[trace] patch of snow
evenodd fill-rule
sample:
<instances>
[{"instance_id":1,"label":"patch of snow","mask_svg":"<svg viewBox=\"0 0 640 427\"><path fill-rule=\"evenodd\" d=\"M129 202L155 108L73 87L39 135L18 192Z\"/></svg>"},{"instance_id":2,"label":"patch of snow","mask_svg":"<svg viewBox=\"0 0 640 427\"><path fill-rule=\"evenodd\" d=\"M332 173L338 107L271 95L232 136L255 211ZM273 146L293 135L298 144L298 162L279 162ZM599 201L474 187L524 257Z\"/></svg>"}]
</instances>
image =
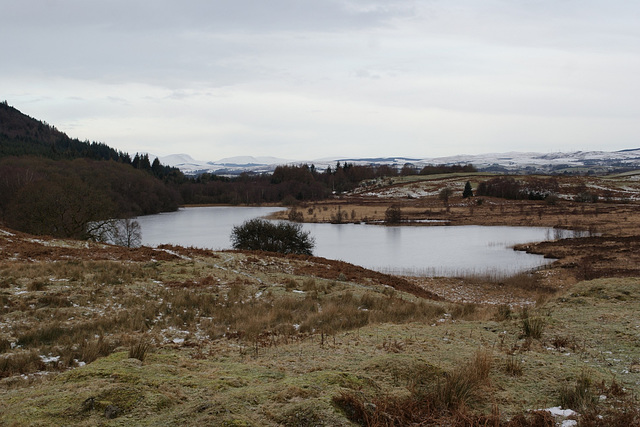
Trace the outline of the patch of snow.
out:
<instances>
[{"instance_id":1,"label":"patch of snow","mask_svg":"<svg viewBox=\"0 0 640 427\"><path fill-rule=\"evenodd\" d=\"M299 290L293 290L292 292L294 293L305 294L305 291Z\"/></svg>"},{"instance_id":2,"label":"patch of snow","mask_svg":"<svg viewBox=\"0 0 640 427\"><path fill-rule=\"evenodd\" d=\"M171 341L175 344L180 344L184 343L185 339L183 338L175 338Z\"/></svg>"},{"instance_id":3,"label":"patch of snow","mask_svg":"<svg viewBox=\"0 0 640 427\"><path fill-rule=\"evenodd\" d=\"M567 417L572 416L578 414L576 412L570 409L565 409L564 411L561 407L557 406L559 407L555 407L544 409L542 410L549 412L551 415L556 416Z\"/></svg>"},{"instance_id":4,"label":"patch of snow","mask_svg":"<svg viewBox=\"0 0 640 427\"><path fill-rule=\"evenodd\" d=\"M40 355L41 360L45 363L59 362L60 356L46 356Z\"/></svg>"},{"instance_id":5,"label":"patch of snow","mask_svg":"<svg viewBox=\"0 0 640 427\"><path fill-rule=\"evenodd\" d=\"M177 253L177 252L162 248L155 248L155 250L159 251L163 251L171 255L175 256L184 260L191 261L191 258Z\"/></svg>"},{"instance_id":6,"label":"patch of snow","mask_svg":"<svg viewBox=\"0 0 640 427\"><path fill-rule=\"evenodd\" d=\"M52 242L39 239L35 239L31 238L33 239L24 239L27 241L32 243L36 243L40 244L44 246L54 246L54 243Z\"/></svg>"}]
</instances>

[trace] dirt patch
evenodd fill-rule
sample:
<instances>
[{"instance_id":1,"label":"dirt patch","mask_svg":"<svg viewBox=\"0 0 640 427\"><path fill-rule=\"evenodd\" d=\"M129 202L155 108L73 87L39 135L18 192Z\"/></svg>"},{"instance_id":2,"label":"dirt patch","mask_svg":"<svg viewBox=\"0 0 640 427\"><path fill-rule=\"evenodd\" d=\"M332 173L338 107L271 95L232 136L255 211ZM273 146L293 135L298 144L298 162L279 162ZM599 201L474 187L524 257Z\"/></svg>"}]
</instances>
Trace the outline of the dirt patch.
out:
<instances>
[{"instance_id":1,"label":"dirt patch","mask_svg":"<svg viewBox=\"0 0 640 427\"><path fill-rule=\"evenodd\" d=\"M425 298L438 301L443 299L439 296L403 278L374 271L341 261L332 260L324 258L299 255L285 255L256 251L237 251L250 256L256 256L262 259L265 257L276 258L283 258L302 262L295 263L293 267L293 273L302 276L312 276L331 280L361 282L367 282L373 284L389 286L399 291L410 293L421 298Z\"/></svg>"}]
</instances>

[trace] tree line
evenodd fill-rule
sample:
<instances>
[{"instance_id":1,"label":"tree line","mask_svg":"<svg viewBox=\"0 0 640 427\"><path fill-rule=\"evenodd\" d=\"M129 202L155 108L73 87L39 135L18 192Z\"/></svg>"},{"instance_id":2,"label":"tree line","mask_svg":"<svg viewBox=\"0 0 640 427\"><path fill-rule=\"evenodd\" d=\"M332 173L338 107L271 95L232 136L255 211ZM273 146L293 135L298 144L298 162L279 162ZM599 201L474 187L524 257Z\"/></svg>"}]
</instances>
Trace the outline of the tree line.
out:
<instances>
[{"instance_id":1,"label":"tree line","mask_svg":"<svg viewBox=\"0 0 640 427\"><path fill-rule=\"evenodd\" d=\"M243 174L232 178L218 176L206 173L186 180L179 188L183 201L188 204L243 204L276 203L292 204L301 201L321 200L333 195L353 190L363 182L381 178L412 174L430 174L436 170L440 173L470 172L476 169L470 165L451 165L427 166L420 170L411 165L404 165L400 170L390 165L360 165L338 162L334 167L330 166L323 170L318 170L313 164L287 165L278 166L272 174Z\"/></svg>"},{"instance_id":2,"label":"tree line","mask_svg":"<svg viewBox=\"0 0 640 427\"><path fill-rule=\"evenodd\" d=\"M557 179L553 178L544 179L538 178L531 178L524 182L509 176L499 176L480 183L477 188L476 193L477 196L488 196L516 200L544 200L558 193L559 186Z\"/></svg>"},{"instance_id":3,"label":"tree line","mask_svg":"<svg viewBox=\"0 0 640 427\"><path fill-rule=\"evenodd\" d=\"M181 202L179 192L147 173L118 162L86 159L56 160L30 157L3 157L0 161L0 217L9 227L34 234L43 234L58 237L70 237L82 239L99 238L104 229L96 226L100 224L106 227L112 219L176 210Z\"/></svg>"},{"instance_id":4,"label":"tree line","mask_svg":"<svg viewBox=\"0 0 640 427\"><path fill-rule=\"evenodd\" d=\"M354 189L363 181L398 175L400 171L387 165L376 166L341 164L319 171L312 165L279 165L272 174L243 174L234 178L205 174L195 177L186 177L166 169L156 160L150 163L147 155L136 155L130 164L113 160L105 161L82 158L70 160L56 160L40 157L5 157L0 160L0 220L11 228L35 234L98 240L110 232L103 227L114 226L109 220L174 210L183 204L252 204L273 203L292 205L302 201L322 200L333 195Z\"/></svg>"},{"instance_id":5,"label":"tree line","mask_svg":"<svg viewBox=\"0 0 640 427\"><path fill-rule=\"evenodd\" d=\"M358 165L346 162L319 171L311 164L277 166L272 174L242 174L236 178L204 174L194 177L186 177L179 169L161 164L157 158L151 161L148 155L136 153L132 158L128 153L116 150L103 143L74 140L53 126L25 115L5 102L0 102L0 221L12 228L30 233L84 239L100 239L118 234L118 226L112 222L114 218L125 218L174 210L183 204L259 204L263 203L294 204L300 201L319 200L355 189L362 181L412 174L447 173L476 170L471 166L428 166L419 171L413 164L407 164L399 170L391 165Z\"/></svg>"}]
</instances>

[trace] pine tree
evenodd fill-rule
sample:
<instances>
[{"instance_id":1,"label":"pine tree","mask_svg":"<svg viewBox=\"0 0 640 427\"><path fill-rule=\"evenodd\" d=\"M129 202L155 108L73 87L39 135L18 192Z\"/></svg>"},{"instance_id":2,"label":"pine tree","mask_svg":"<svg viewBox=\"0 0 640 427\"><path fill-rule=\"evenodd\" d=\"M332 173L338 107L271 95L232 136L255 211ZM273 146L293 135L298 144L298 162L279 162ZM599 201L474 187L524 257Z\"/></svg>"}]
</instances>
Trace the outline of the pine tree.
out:
<instances>
[{"instance_id":1,"label":"pine tree","mask_svg":"<svg viewBox=\"0 0 640 427\"><path fill-rule=\"evenodd\" d=\"M464 188L462 197L464 198L473 197L473 192L472 187L469 181L467 181Z\"/></svg>"}]
</instances>

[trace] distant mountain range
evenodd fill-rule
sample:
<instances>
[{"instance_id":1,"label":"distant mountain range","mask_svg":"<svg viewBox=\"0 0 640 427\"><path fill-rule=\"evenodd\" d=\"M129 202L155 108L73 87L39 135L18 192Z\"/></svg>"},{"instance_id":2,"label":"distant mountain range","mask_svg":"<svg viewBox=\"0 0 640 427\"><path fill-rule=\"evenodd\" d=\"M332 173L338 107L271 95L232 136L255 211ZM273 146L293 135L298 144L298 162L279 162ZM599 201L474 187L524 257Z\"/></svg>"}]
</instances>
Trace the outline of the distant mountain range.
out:
<instances>
[{"instance_id":1,"label":"distant mountain range","mask_svg":"<svg viewBox=\"0 0 640 427\"><path fill-rule=\"evenodd\" d=\"M516 173L603 173L640 168L640 148L612 152L602 151L586 151L546 153L524 152L493 153L476 155L461 155L431 158L390 157L369 158L334 157L312 160L296 160L271 157L259 157L245 156L225 158L215 161L194 160L189 154L175 154L158 158L162 164L179 168L186 175L195 175L206 173L221 175L237 175L245 172L252 173L271 173L278 165L293 164L312 164L320 170L335 166L337 162L364 165L395 165L399 168L408 163L420 168L429 165L445 165L472 164L481 171Z\"/></svg>"}]
</instances>

